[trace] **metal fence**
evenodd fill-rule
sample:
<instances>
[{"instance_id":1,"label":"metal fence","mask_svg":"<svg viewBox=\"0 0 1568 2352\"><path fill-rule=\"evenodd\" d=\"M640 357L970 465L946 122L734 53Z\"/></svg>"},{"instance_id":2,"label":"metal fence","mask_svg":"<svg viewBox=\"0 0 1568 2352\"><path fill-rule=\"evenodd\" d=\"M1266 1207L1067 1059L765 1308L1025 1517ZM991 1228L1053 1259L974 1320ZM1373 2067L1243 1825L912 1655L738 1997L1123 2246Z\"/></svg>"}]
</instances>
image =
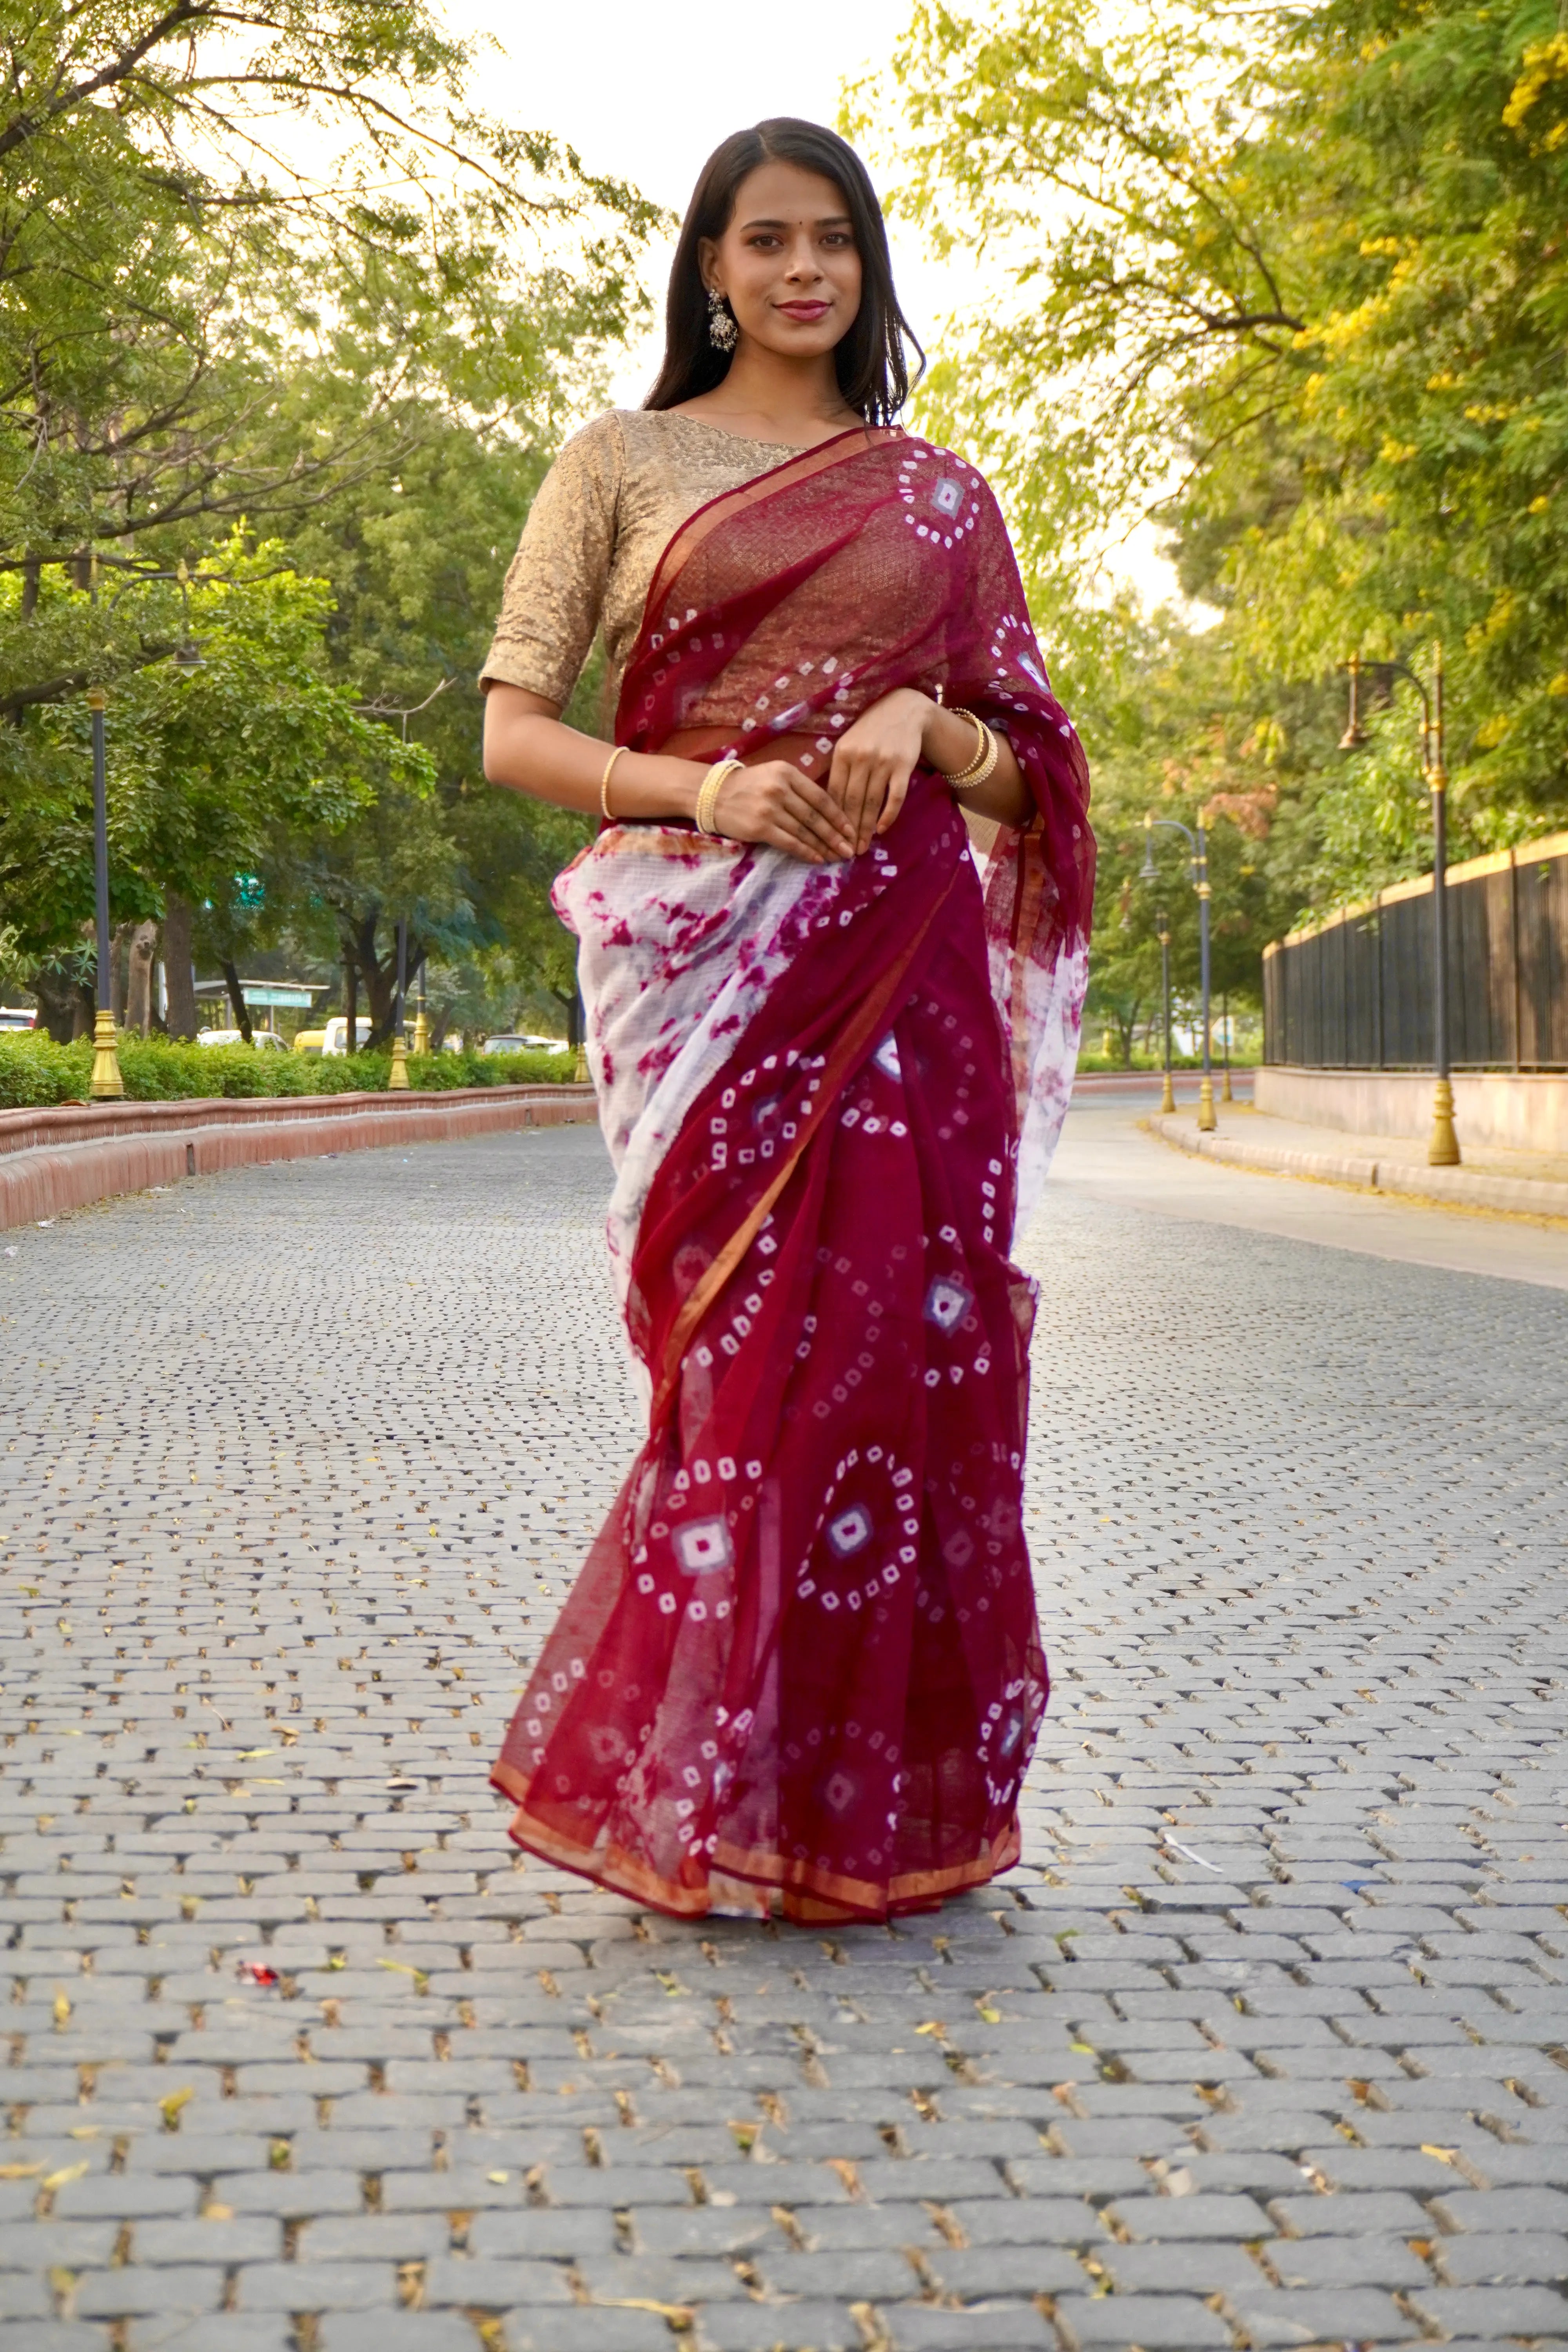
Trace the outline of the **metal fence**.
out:
<instances>
[{"instance_id":1,"label":"metal fence","mask_svg":"<svg viewBox=\"0 0 1568 2352\"><path fill-rule=\"evenodd\" d=\"M1434 1054L1431 880L1429 877L1389 888L1264 949L1265 1062L1300 1066L1384 1069L1429 1066ZM1568 833L1448 869L1448 988L1451 1059L1455 1067L1525 1070L1568 1069Z\"/></svg>"}]
</instances>

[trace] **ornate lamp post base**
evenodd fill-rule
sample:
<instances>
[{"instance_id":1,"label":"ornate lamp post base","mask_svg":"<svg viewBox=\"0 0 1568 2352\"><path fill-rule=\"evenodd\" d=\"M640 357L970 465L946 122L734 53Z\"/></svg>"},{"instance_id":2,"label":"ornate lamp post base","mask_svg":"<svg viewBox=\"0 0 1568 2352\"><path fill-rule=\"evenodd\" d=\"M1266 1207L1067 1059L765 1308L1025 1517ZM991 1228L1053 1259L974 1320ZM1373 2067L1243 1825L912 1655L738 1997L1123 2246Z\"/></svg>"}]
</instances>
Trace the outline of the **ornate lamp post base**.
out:
<instances>
[{"instance_id":1,"label":"ornate lamp post base","mask_svg":"<svg viewBox=\"0 0 1568 2352\"><path fill-rule=\"evenodd\" d=\"M1199 1105L1197 1118L1197 1128L1200 1132L1212 1132L1217 1128L1212 1075L1205 1071L1200 1081Z\"/></svg>"},{"instance_id":2,"label":"ornate lamp post base","mask_svg":"<svg viewBox=\"0 0 1568 2352\"><path fill-rule=\"evenodd\" d=\"M1163 1087L1161 1105L1162 1115L1173 1114L1175 1107L1171 1070L1167 1067L1163 1074Z\"/></svg>"},{"instance_id":3,"label":"ornate lamp post base","mask_svg":"<svg viewBox=\"0 0 1568 2352\"><path fill-rule=\"evenodd\" d=\"M1452 1086L1447 1077L1436 1080L1434 1092L1433 1118L1428 1151L1428 1164L1437 1168L1461 1165L1461 1154L1454 1122L1454 1105Z\"/></svg>"},{"instance_id":4,"label":"ornate lamp post base","mask_svg":"<svg viewBox=\"0 0 1568 2352\"><path fill-rule=\"evenodd\" d=\"M428 1024L425 1008L422 1003L416 1012L414 1028L413 1051L416 1055L427 1055L430 1050Z\"/></svg>"},{"instance_id":5,"label":"ornate lamp post base","mask_svg":"<svg viewBox=\"0 0 1568 2352\"><path fill-rule=\"evenodd\" d=\"M125 1091L117 1056L115 1024L111 1011L100 1007L95 1015L94 1050L89 1096L93 1099L122 1098Z\"/></svg>"},{"instance_id":6,"label":"ornate lamp post base","mask_svg":"<svg viewBox=\"0 0 1568 2352\"><path fill-rule=\"evenodd\" d=\"M391 1066L388 1082L389 1090L410 1090L410 1082L407 1066L406 1051L402 1028L400 1024L394 1033L391 1050Z\"/></svg>"}]
</instances>

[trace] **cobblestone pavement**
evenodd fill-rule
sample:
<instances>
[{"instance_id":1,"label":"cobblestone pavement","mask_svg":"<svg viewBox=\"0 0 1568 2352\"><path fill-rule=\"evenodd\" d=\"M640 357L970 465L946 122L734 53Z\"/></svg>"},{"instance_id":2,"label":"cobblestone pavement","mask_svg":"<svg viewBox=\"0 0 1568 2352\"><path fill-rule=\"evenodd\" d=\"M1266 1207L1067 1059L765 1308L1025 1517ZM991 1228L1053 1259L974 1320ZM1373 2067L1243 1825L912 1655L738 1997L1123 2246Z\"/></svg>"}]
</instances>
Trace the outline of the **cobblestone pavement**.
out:
<instances>
[{"instance_id":1,"label":"cobblestone pavement","mask_svg":"<svg viewBox=\"0 0 1568 2352\"><path fill-rule=\"evenodd\" d=\"M9 1236L0 1265L0 1345L11 1368L0 1498L5 2137L0 2142L0 2352L929 2352L1529 2342L1568 2339L1568 1763L1563 1762L1562 1462L1568 1307L1560 1292L1345 1254L1056 1191L1023 1253L1044 1279L1032 1474L1033 1535L1058 1690L1029 1790L1025 1863L1000 1886L890 1932L673 1925L511 1853L484 1776L531 1654L635 1439L598 1239L605 1172L595 1136L571 1129L246 1171Z\"/></svg>"}]
</instances>

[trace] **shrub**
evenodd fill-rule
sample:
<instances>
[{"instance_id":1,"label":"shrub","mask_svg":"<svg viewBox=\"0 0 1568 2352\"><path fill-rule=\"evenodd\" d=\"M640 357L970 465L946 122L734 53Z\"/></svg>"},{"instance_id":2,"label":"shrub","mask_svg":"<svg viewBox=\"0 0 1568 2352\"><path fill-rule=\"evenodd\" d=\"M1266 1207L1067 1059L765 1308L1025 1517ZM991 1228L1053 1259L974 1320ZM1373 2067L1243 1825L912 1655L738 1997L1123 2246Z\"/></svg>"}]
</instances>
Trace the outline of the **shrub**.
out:
<instances>
[{"instance_id":1,"label":"shrub","mask_svg":"<svg viewBox=\"0 0 1568 2352\"><path fill-rule=\"evenodd\" d=\"M387 1089L391 1056L384 1051L327 1058L237 1045L207 1047L153 1036L121 1035L118 1055L127 1098L142 1100L323 1096ZM0 1108L87 1099L93 1059L90 1040L60 1045L42 1032L0 1034ZM433 1093L462 1087L522 1083L562 1083L574 1075L571 1055L533 1051L493 1057L466 1053L409 1056L411 1088Z\"/></svg>"}]
</instances>

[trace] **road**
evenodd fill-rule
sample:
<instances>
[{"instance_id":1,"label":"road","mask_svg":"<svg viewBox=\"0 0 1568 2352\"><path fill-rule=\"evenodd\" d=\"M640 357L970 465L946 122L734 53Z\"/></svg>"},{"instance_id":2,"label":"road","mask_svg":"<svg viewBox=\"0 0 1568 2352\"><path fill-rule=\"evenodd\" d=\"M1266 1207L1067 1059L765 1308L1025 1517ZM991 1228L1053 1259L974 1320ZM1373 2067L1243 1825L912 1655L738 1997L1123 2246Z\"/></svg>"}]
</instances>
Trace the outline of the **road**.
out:
<instances>
[{"instance_id":1,"label":"road","mask_svg":"<svg viewBox=\"0 0 1568 2352\"><path fill-rule=\"evenodd\" d=\"M1030 1524L1057 1689L1028 1788L1025 1860L1005 1882L930 1918L822 1937L739 1923L676 1926L511 1853L485 1773L531 1654L637 1437L598 1236L607 1171L592 1131L565 1129L243 1171L11 1235L0 1269L6 1434L0 1496L0 1893L9 1995L0 2197L0 2352L931 2352L1548 2342L1568 2340L1568 1766L1564 1766L1563 1454L1568 1300L1518 1265L1467 1271L1481 1220L1443 1217L1419 1251L1338 1228L1347 1196L1188 1164L1138 1134L1125 1103L1075 1114L1047 1203L1020 1252L1040 1280Z\"/></svg>"}]
</instances>

